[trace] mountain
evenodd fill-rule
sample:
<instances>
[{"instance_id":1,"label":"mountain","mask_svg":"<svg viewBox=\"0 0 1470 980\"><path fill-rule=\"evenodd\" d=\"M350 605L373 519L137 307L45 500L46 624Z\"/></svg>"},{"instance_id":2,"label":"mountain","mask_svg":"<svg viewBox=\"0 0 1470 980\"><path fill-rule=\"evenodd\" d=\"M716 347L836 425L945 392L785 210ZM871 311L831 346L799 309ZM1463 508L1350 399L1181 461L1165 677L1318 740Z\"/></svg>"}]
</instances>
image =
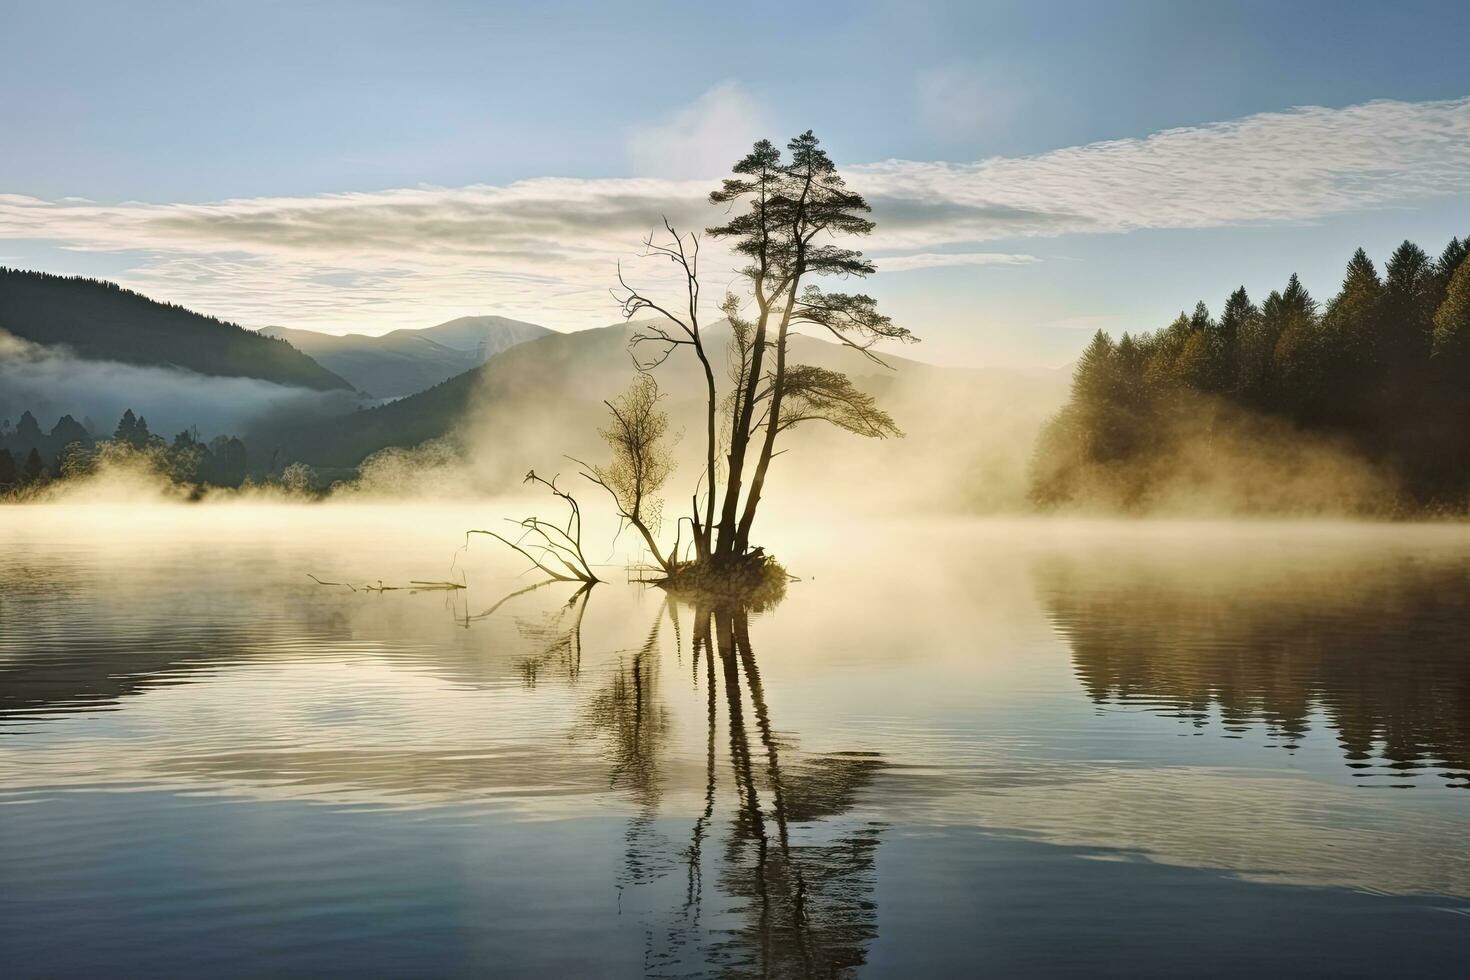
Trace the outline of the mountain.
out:
<instances>
[{"instance_id":1,"label":"mountain","mask_svg":"<svg viewBox=\"0 0 1470 980\"><path fill-rule=\"evenodd\" d=\"M395 333L414 332L450 348L473 352L482 343L487 345L487 356L492 356L518 343L552 333L547 327L498 316L466 316L417 331L396 331Z\"/></svg>"},{"instance_id":2,"label":"mountain","mask_svg":"<svg viewBox=\"0 0 1470 980\"><path fill-rule=\"evenodd\" d=\"M83 359L142 365L184 368L203 375L256 378L281 384L318 390L351 389L350 384L286 342L171 304L161 303L108 282L78 277L67 277L0 267L0 330L47 347L64 346Z\"/></svg>"},{"instance_id":3,"label":"mountain","mask_svg":"<svg viewBox=\"0 0 1470 980\"><path fill-rule=\"evenodd\" d=\"M265 328L261 333L286 341L365 392L384 398L397 398L417 393L473 368L514 345L551 333L546 327L495 316L465 317L424 329L399 329L377 337L359 334L331 335L314 331L277 327Z\"/></svg>"},{"instance_id":4,"label":"mountain","mask_svg":"<svg viewBox=\"0 0 1470 980\"><path fill-rule=\"evenodd\" d=\"M328 471L350 470L379 449L412 446L432 438L451 436L488 485L506 486L531 468L552 473L569 468L563 454L596 459L606 454L596 432L606 419L602 400L619 394L635 376L627 345L633 328L620 324L599 329L551 334L504 351L481 366L399 401L337 418L255 433L249 439L255 460L275 459L280 466L298 460ZM844 346L813 337L796 336L791 339L791 361L847 372L859 388L877 395L908 436L856 452L860 438L817 423L796 430L795 439L814 450L793 456L819 461L823 478L861 482L870 468L919 485L929 498L943 498L955 507L997 507L1023 500L1024 471L1034 435L1065 398L1069 378L1061 372L940 367L884 353L885 367ZM678 447L682 468L698 468L697 453L702 449L703 379L697 370L680 370L682 349L669 364L655 371L676 430L685 430ZM724 352L728 328L722 325L709 329L709 349ZM717 378L728 377L717 362Z\"/></svg>"}]
</instances>

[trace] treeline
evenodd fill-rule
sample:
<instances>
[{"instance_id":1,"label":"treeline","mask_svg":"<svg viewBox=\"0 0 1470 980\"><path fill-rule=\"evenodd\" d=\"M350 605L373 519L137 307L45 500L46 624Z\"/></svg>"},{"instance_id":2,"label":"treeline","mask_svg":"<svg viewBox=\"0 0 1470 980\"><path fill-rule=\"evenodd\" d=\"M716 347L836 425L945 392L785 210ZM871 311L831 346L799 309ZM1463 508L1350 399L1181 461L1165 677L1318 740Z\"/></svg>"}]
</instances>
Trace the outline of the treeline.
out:
<instances>
[{"instance_id":1,"label":"treeline","mask_svg":"<svg viewBox=\"0 0 1470 980\"><path fill-rule=\"evenodd\" d=\"M1029 495L1042 508L1075 505L1147 510L1163 495L1234 479L1240 492L1230 502L1245 510L1294 510L1292 495L1306 495L1304 481L1272 487L1273 473L1301 476L1303 455L1334 456L1338 466L1311 491L1324 500L1350 480L1343 459L1360 460L1380 493L1341 497L1350 509L1399 513L1464 509L1470 489L1470 244L1454 238L1436 260L1407 240L1391 255L1382 275L1361 248L1350 259L1340 292L1322 307L1294 276L1257 306L1242 287L1230 295L1217 319L1202 302L1161 330L1113 339L1099 331L1078 360L1069 402L1041 433L1032 462Z\"/></svg>"},{"instance_id":2,"label":"treeline","mask_svg":"<svg viewBox=\"0 0 1470 980\"><path fill-rule=\"evenodd\" d=\"M107 463L138 462L178 483L238 488L246 479L248 459L245 445L238 437L219 435L205 443L194 428L176 434L171 442L150 430L146 419L126 410L110 438L97 438L90 418L80 424L70 415L63 415L50 430L44 430L31 412L24 412L15 426L7 419L0 423L0 491L12 493L41 484L89 475Z\"/></svg>"},{"instance_id":3,"label":"treeline","mask_svg":"<svg viewBox=\"0 0 1470 980\"><path fill-rule=\"evenodd\" d=\"M79 277L66 277L0 266L0 329L40 345L63 345L84 358L157 366L175 366L206 375L248 377L320 390L351 389L351 385L287 343L175 304L158 302L112 283Z\"/></svg>"}]
</instances>

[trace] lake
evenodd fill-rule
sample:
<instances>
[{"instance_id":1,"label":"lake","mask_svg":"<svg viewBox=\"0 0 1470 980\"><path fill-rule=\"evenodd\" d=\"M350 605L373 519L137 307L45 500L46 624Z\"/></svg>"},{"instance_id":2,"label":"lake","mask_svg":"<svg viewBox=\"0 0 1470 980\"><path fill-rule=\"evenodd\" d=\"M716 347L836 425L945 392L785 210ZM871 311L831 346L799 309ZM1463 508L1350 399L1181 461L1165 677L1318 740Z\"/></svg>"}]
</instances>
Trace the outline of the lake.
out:
<instances>
[{"instance_id":1,"label":"lake","mask_svg":"<svg viewBox=\"0 0 1470 980\"><path fill-rule=\"evenodd\" d=\"M1470 905L1470 529L1458 526L834 520L768 532L797 581L777 607L746 614L676 604L613 565L594 589L537 582L485 537L462 550L464 529L499 519L493 506L85 506L0 509L0 974L7 976L389 976L1098 976L1377 975L1463 976ZM464 590L411 590L410 580L462 580Z\"/></svg>"}]
</instances>

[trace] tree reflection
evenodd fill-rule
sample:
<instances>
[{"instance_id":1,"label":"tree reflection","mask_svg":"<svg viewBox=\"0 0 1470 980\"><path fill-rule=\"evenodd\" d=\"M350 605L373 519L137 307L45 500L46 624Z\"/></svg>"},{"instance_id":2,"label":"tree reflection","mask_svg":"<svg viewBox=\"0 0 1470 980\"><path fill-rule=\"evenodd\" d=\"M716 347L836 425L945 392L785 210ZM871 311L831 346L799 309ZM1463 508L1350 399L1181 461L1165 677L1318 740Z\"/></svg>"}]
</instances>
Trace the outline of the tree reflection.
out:
<instances>
[{"instance_id":1,"label":"tree reflection","mask_svg":"<svg viewBox=\"0 0 1470 980\"><path fill-rule=\"evenodd\" d=\"M1470 657L1466 656L1465 637L1470 634L1470 569L1425 563L1304 566L1291 572L1226 563L1207 576L1182 574L1164 557L1136 556L1128 562L1056 559L1040 567L1041 587L1054 624L1069 640L1077 676L1095 704L1145 706L1205 729L1216 711L1227 736L1246 737L1261 727L1269 743L1293 751L1316 723L1334 729L1347 765L1368 785L1412 786L1415 774L1434 772L1446 786L1470 787Z\"/></svg>"},{"instance_id":2,"label":"tree reflection","mask_svg":"<svg viewBox=\"0 0 1470 980\"><path fill-rule=\"evenodd\" d=\"M876 935L875 858L882 828L849 815L882 763L876 754L832 755L789 763L782 757L797 752L790 738L776 734L745 611L694 606L689 648L694 684L703 690L704 740L694 759L702 778L686 838L675 843L676 816L661 817L665 794L678 780L669 767L682 748L674 744L675 726L662 694L660 631L665 618L674 626L676 649L683 654L678 606L666 602L639 648L624 655L586 703L574 737L599 739L604 746L611 788L627 794L636 807L625 834L625 856L618 884L623 897L631 886L648 886L648 895L670 900L647 913L646 970L655 975L712 974L726 976L824 977L847 975L865 961L867 948Z\"/></svg>"}]
</instances>

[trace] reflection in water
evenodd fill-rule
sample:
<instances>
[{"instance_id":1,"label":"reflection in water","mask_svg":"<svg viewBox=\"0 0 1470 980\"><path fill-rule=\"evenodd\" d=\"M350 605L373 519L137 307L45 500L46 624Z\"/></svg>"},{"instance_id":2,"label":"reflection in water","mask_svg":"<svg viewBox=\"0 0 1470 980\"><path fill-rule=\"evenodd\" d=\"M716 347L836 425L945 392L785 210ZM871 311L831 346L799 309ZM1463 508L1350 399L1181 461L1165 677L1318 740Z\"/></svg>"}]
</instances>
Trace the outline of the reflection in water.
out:
<instances>
[{"instance_id":1,"label":"reflection in water","mask_svg":"<svg viewBox=\"0 0 1470 980\"><path fill-rule=\"evenodd\" d=\"M683 865L683 886L677 907L656 912L648 930L645 968L662 976L706 969L729 976L822 977L845 975L865 961L866 947L876 935L875 854L881 829L876 825L824 826L825 821L845 815L882 764L875 754L836 755L792 768L782 767L782 743L773 728L744 610L694 608L690 653L694 684L705 689L706 725L703 807L693 821L686 843L678 849L657 827L663 784L662 757L673 727L658 694L662 678L658 639L665 615L678 632L678 606L666 601L643 642L587 702L578 735L600 737L606 746L610 784L627 792L638 807L625 834L625 857L620 888L655 883ZM712 846L721 915L713 927L706 918L707 868ZM725 747L730 799L720 800L720 711L726 715ZM721 841L715 818L723 809L727 826Z\"/></svg>"},{"instance_id":2,"label":"reflection in water","mask_svg":"<svg viewBox=\"0 0 1470 980\"><path fill-rule=\"evenodd\" d=\"M389 514L398 534L364 557L364 518L349 514L339 537L301 531L221 544L175 528L126 545L65 527L9 533L0 562L0 975L227 974L245 947L257 974L530 975L962 975L978 961L1003 974L1076 975L1124 965L1142 975L1173 976L1187 948L1159 937L1215 938L1216 955L1190 963L1199 974L1224 975L1244 963L1320 973L1323 947L1363 974L1426 950L1449 950L1470 889L1463 792L1360 793L1359 785L1459 786L1467 782L1466 594L1470 594L1470 540L1321 530L1215 533L1207 562L1192 530L1187 566L1170 528L1114 526L1087 537L947 526L921 549L943 565L934 580L894 579L883 548L821 567L770 615L680 606L637 586L514 588L513 569L489 561L468 571L481 593L364 595L312 586L300 571L340 551L341 575L440 578L441 549ZM1396 944L1365 952L1349 941L1378 931Z\"/></svg>"},{"instance_id":3,"label":"reflection in water","mask_svg":"<svg viewBox=\"0 0 1470 980\"><path fill-rule=\"evenodd\" d=\"M1435 784L1470 789L1470 564L1417 561L1376 561L1263 572L1239 561L1182 574L1178 559L1144 554L1119 562L1116 556L1054 558L1040 565L1040 583L1055 626L1070 642L1077 676L1097 705L1147 707L1204 729L1215 714L1227 737L1248 737L1259 726L1268 744L1295 752L1318 718L1335 732L1345 763L1365 785L1405 788L1424 784L1418 777L1433 774Z\"/></svg>"}]
</instances>

